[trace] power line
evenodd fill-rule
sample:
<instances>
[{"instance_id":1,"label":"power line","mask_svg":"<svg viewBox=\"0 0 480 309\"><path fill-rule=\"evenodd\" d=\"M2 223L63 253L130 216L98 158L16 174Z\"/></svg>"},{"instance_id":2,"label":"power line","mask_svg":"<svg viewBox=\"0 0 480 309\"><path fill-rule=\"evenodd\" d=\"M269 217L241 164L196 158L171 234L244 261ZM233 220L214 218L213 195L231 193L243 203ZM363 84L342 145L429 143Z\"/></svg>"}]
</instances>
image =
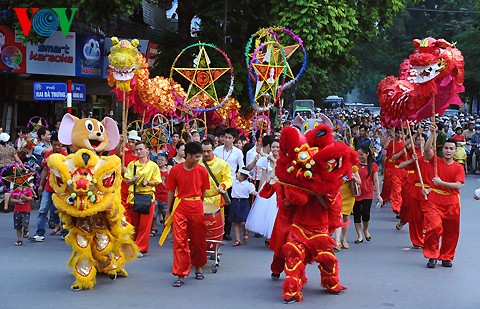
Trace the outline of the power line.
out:
<instances>
[{"instance_id":1,"label":"power line","mask_svg":"<svg viewBox=\"0 0 480 309\"><path fill-rule=\"evenodd\" d=\"M480 14L480 11L461 10L449 10L435 9L417 8L406 8L406 10L413 11L433 12L444 13L453 13L472 14Z\"/></svg>"}]
</instances>

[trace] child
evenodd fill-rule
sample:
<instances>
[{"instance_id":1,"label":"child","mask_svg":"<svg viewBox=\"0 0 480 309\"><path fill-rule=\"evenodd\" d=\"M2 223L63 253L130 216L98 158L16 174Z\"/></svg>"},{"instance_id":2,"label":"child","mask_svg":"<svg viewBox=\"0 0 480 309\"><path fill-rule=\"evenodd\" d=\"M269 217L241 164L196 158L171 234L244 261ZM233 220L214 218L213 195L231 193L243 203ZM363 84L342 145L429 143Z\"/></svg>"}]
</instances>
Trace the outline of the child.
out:
<instances>
[{"instance_id":1,"label":"child","mask_svg":"<svg viewBox=\"0 0 480 309\"><path fill-rule=\"evenodd\" d=\"M157 164L159 167L161 173L162 183L158 184L155 189L155 208L150 236L155 236L158 231L157 220L159 216L159 210L161 213L161 219L160 221L162 224L166 214L167 200L167 195L168 191L165 188L166 180L168 175L167 164L168 160L166 156L160 154L157 159Z\"/></svg>"},{"instance_id":2,"label":"child","mask_svg":"<svg viewBox=\"0 0 480 309\"><path fill-rule=\"evenodd\" d=\"M250 172L244 168L240 168L236 174L236 178L233 182L232 187L232 200L231 209L229 215L229 220L234 223L234 227L236 239L232 245L235 247L241 245L240 236L240 229L241 227L244 235L243 241L245 245L248 241L248 235L246 234L245 225L247 217L249 213L249 194L257 195L254 185L248 181L249 174Z\"/></svg>"},{"instance_id":3,"label":"child","mask_svg":"<svg viewBox=\"0 0 480 309\"><path fill-rule=\"evenodd\" d=\"M23 238L28 238L29 234L28 229L31 209L30 202L33 198L33 192L31 188L17 187L12 193L10 201L14 202L14 227L16 230L17 240L14 244L17 246L21 246L23 244L22 239L22 225L23 227Z\"/></svg>"}]
</instances>

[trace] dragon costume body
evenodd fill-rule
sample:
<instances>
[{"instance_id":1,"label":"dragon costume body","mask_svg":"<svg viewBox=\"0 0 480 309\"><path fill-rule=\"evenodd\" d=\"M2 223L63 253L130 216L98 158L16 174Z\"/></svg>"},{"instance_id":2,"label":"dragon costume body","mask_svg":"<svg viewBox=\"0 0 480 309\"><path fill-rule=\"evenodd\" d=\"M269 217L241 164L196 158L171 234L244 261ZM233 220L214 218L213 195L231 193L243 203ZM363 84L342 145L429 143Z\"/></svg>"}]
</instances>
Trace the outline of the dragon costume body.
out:
<instances>
[{"instance_id":1,"label":"dragon costume body","mask_svg":"<svg viewBox=\"0 0 480 309\"><path fill-rule=\"evenodd\" d=\"M70 145L74 153L67 156L52 153L47 162L50 172L49 181L55 192L52 197L53 201L61 216L64 226L69 232L64 241L72 246L72 253L68 265L72 268L75 281L70 288L75 291L93 288L96 282L96 272L106 273L113 281L118 276L126 277L128 274L124 267L125 262L136 257L138 250L133 239L134 229L125 219L124 214L125 210L121 203L120 191L121 177L121 162L117 156L99 156L97 153L114 149L119 140L119 134L115 122L107 117L101 122L93 118L79 119L67 113L62 120L59 131L59 141L66 145Z\"/></svg>"},{"instance_id":2,"label":"dragon costume body","mask_svg":"<svg viewBox=\"0 0 480 309\"><path fill-rule=\"evenodd\" d=\"M341 219L341 195L340 188L343 182L342 178L346 175L351 176L352 170L352 165L358 163L358 157L355 151L343 143L334 141L332 133L331 123L317 123L303 135L295 127L285 127L282 131L280 142L280 156L277 162L276 173L278 179L276 191L278 195L278 201L283 203L279 208L283 217L275 224L290 225L285 229L286 235L282 232L278 234L274 233L272 238L278 237L281 239L271 239L277 248L272 248L278 258L278 246L282 247L285 260L285 269L286 277L283 287L283 297L285 302L296 301L303 301L302 288L307 281L305 274L305 268L308 263L317 262L321 275L321 283L329 292L338 293L346 288L339 283L338 272L338 261L333 252L334 240L329 236L336 228L342 226Z\"/></svg>"}]
</instances>

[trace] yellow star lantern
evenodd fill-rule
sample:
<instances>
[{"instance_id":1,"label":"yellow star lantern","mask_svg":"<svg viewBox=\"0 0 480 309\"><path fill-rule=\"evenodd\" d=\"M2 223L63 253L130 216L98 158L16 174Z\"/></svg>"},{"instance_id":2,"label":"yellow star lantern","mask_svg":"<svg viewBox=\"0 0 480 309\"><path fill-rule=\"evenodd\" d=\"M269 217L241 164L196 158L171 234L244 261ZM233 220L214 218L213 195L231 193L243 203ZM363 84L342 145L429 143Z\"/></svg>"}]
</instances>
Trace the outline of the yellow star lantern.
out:
<instances>
[{"instance_id":1,"label":"yellow star lantern","mask_svg":"<svg viewBox=\"0 0 480 309\"><path fill-rule=\"evenodd\" d=\"M265 54L261 56L262 62L260 63L253 63L252 65L254 70L258 77L257 79L255 93L255 100L257 100L263 96L268 94L272 96L273 100L276 100L277 96L277 91L279 84L279 78L285 70L286 66L284 61L281 61L283 57L277 57L280 55L274 50L277 49L273 44L269 44L266 46L267 50Z\"/></svg>"}]
</instances>

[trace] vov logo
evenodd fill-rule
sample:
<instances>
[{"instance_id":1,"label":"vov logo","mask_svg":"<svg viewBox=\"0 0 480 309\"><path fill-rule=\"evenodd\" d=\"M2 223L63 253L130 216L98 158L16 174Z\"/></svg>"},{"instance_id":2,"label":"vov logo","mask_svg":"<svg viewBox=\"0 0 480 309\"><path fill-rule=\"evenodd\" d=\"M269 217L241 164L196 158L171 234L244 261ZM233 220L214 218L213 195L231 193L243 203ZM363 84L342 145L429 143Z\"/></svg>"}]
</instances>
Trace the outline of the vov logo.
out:
<instances>
[{"instance_id":1,"label":"vov logo","mask_svg":"<svg viewBox=\"0 0 480 309\"><path fill-rule=\"evenodd\" d=\"M13 8L17 16L24 35L26 38L29 34L33 27L34 32L43 37L48 37L54 34L58 30L59 26L63 34L67 36L72 24L74 16L78 9L79 8L70 8L71 13L69 19L67 16L67 8L56 8L48 9L30 8L32 12L32 16L28 17L28 8Z\"/></svg>"}]
</instances>

